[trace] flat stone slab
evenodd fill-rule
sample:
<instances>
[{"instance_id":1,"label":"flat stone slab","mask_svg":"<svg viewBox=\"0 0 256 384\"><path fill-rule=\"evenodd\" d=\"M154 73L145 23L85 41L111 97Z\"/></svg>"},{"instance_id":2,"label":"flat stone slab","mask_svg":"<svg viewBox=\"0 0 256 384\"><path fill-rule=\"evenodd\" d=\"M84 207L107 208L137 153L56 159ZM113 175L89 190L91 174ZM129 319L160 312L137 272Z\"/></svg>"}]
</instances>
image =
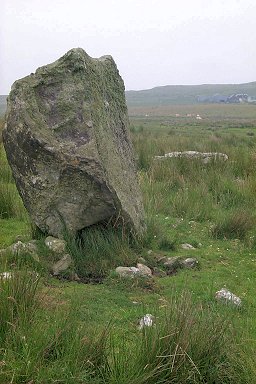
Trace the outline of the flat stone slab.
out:
<instances>
[{"instance_id":1,"label":"flat stone slab","mask_svg":"<svg viewBox=\"0 0 256 384\"><path fill-rule=\"evenodd\" d=\"M229 159L227 155L223 153L213 152L208 152L188 151L175 151L173 152L169 152L162 156L155 156L154 159L159 160L170 158L180 158L195 159L199 159L205 164L209 163L211 161L221 160L225 161Z\"/></svg>"}]
</instances>

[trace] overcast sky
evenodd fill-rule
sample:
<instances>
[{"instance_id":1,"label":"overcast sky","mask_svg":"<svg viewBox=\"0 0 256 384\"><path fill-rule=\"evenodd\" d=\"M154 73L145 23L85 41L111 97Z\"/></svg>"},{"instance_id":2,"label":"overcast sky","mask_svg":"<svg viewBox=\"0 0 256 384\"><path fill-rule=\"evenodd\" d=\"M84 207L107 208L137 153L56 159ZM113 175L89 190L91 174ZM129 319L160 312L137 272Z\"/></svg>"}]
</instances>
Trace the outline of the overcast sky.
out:
<instances>
[{"instance_id":1,"label":"overcast sky","mask_svg":"<svg viewBox=\"0 0 256 384\"><path fill-rule=\"evenodd\" d=\"M13 81L35 71L38 67L54 61L73 47L82 47L91 57L99 57L106 54L112 55L124 80L127 90L136 89L146 89L161 85L176 84L227 83L239 83L256 81L256 0L93 0L1 0L0 29L0 94L8 94Z\"/></svg>"}]
</instances>

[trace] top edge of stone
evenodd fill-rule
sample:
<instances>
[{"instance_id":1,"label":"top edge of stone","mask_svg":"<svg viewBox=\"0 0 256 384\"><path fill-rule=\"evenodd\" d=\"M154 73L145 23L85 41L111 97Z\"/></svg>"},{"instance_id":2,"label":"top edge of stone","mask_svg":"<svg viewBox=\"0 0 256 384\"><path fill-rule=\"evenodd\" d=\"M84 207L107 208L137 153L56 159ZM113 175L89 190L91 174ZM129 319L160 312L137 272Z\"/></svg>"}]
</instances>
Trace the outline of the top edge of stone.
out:
<instances>
[{"instance_id":1,"label":"top edge of stone","mask_svg":"<svg viewBox=\"0 0 256 384\"><path fill-rule=\"evenodd\" d=\"M12 90L18 85L28 81L35 75L42 75L49 72L49 70L54 68L62 64L63 66L70 65L70 62L77 62L81 61L86 62L90 61L101 62L101 63L110 61L113 64L115 64L113 57L110 55L104 55L98 58L94 58L88 55L83 48L77 47L78 48L73 48L68 51L63 55L56 60L47 64L37 68L35 71L36 72L19 79L14 82L12 86Z\"/></svg>"},{"instance_id":2,"label":"top edge of stone","mask_svg":"<svg viewBox=\"0 0 256 384\"><path fill-rule=\"evenodd\" d=\"M104 55L98 58L93 58L87 54L87 53L83 48L77 47L78 48L73 48L68 51L61 57L56 61L68 58L73 56L76 57L84 56L93 60L105 61L106 60L113 60L112 56L110 55Z\"/></svg>"}]
</instances>

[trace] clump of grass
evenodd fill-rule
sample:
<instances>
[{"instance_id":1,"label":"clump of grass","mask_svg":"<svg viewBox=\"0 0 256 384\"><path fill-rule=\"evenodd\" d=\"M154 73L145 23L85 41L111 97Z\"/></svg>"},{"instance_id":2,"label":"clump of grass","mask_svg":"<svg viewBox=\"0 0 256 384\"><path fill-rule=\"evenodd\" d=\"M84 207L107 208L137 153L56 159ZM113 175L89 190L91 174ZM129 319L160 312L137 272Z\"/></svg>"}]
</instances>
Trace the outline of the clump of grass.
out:
<instances>
[{"instance_id":1,"label":"clump of grass","mask_svg":"<svg viewBox=\"0 0 256 384\"><path fill-rule=\"evenodd\" d=\"M102 383L100 371L105 364L107 349L106 345L108 338L109 328L107 325L101 332L97 330L96 332L88 328L87 324L79 322L78 307L69 306L67 305L60 310L51 313L47 310L47 317L39 310L34 320L29 323L17 326L14 331L9 334L8 342L1 351L3 364L0 371L0 378L1 382L8 382L19 383L23 382L50 383L60 382L66 384L72 384L85 382L91 384Z\"/></svg>"},{"instance_id":2,"label":"clump of grass","mask_svg":"<svg viewBox=\"0 0 256 384\"><path fill-rule=\"evenodd\" d=\"M151 213L147 215L146 220L146 226L147 230L146 231L140 240L139 246L141 251L144 248L157 248L164 251L173 251L177 249L177 241L176 237L172 237L168 234L166 232L165 228L163 228L157 219L157 217Z\"/></svg>"},{"instance_id":3,"label":"clump of grass","mask_svg":"<svg viewBox=\"0 0 256 384\"><path fill-rule=\"evenodd\" d=\"M9 332L13 332L20 324L28 323L34 314L37 305L36 296L39 279L37 274L27 269L20 270L16 269L6 271L7 275L1 274L0 279L0 300L1 304L0 309L0 316L1 320L0 327L0 338L2 344L8 336Z\"/></svg>"},{"instance_id":4,"label":"clump of grass","mask_svg":"<svg viewBox=\"0 0 256 384\"><path fill-rule=\"evenodd\" d=\"M60 381L67 384L81 382L100 383L100 369L104 366L105 356L107 352L106 344L108 337L108 325L100 332L95 332L85 323L81 323L79 316L79 304L73 299L72 304L66 303L63 308L61 306L54 311L50 311L45 304L47 293L42 291L39 275L29 269L21 254L17 256L10 266L1 257L1 270L9 271L7 275L1 272L0 279L0 342L1 346L0 353L0 383L19 383L23 382L50 383Z\"/></svg>"},{"instance_id":5,"label":"clump of grass","mask_svg":"<svg viewBox=\"0 0 256 384\"><path fill-rule=\"evenodd\" d=\"M176 250L177 246L176 242L177 241L169 239L166 235L166 237L162 237L158 242L159 249L165 251L172 251Z\"/></svg>"},{"instance_id":6,"label":"clump of grass","mask_svg":"<svg viewBox=\"0 0 256 384\"><path fill-rule=\"evenodd\" d=\"M233 239L238 238L236 239L244 240L248 234L253 228L255 225L255 217L251 213L244 211L234 211L221 216L218 218L216 223L212 229L212 235L217 238L224 239L222 238Z\"/></svg>"},{"instance_id":7,"label":"clump of grass","mask_svg":"<svg viewBox=\"0 0 256 384\"><path fill-rule=\"evenodd\" d=\"M134 264L136 260L136 255L135 251L131 246L131 240L128 235L111 226L96 225L83 230L78 238L75 238L66 234L65 238L67 241L67 248L73 258L75 266L75 271L82 280L95 282L100 281L107 276L110 270L118 266L129 266Z\"/></svg>"},{"instance_id":8,"label":"clump of grass","mask_svg":"<svg viewBox=\"0 0 256 384\"><path fill-rule=\"evenodd\" d=\"M26 214L23 204L19 196L16 188L14 184L10 183L4 183L0 184L0 218L7 219L16 217L23 218L27 215Z\"/></svg>"}]
</instances>

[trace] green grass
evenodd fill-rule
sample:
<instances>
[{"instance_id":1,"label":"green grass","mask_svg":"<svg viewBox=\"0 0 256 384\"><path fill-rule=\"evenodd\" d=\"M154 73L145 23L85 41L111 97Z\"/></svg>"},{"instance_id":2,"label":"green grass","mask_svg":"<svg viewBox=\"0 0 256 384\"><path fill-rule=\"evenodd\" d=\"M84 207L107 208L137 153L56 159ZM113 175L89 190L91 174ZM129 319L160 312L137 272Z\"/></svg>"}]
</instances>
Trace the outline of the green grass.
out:
<instances>
[{"instance_id":1,"label":"green grass","mask_svg":"<svg viewBox=\"0 0 256 384\"><path fill-rule=\"evenodd\" d=\"M18 193L12 176L12 173L7 161L3 145L0 138L0 162L1 166L0 173L0 246L3 247L9 245L14 242L17 236L24 238L29 238L30 234L30 229L29 218ZM4 123L4 119L0 118L0 132L2 131Z\"/></svg>"},{"instance_id":2,"label":"green grass","mask_svg":"<svg viewBox=\"0 0 256 384\"><path fill-rule=\"evenodd\" d=\"M151 110L146 118L144 110L131 119L132 127L131 134L135 149L146 214L147 232L138 244L115 230L98 227L89 228L78 241L69 237L67 250L73 255L75 271L86 281L100 281L102 284L84 284L52 279L34 265L29 266L27 257L22 258L24 265L17 268L17 264L0 257L1 271L20 269L24 271L16 281L0 281L3 326L0 355L0 382L7 383L110 383L135 384L152 383L231 383L256 383L255 355L256 339L256 300L255 296L256 234L255 228L256 208L256 113L252 106L201 106L198 112L191 106L165 107ZM141 255L151 267L157 265L156 260L162 256L196 257L200 263L200 268L193 270L182 269L175 275L162 278L122 280L111 271L118 265L135 265ZM9 186L14 193L9 198L9 208L2 209L0 224L0 243L3 248L12 243L19 234L24 240L29 239L30 227L25 211L19 201L7 163L5 159L0 172L0 178L5 194ZM203 164L199 161L172 159L157 162L152 156L182 150L215 151L226 153L230 159L224 163L220 161ZM243 299L241 309L215 302L215 292L224 286ZM155 316L155 327L138 331L138 320L148 312ZM52 260L43 245L39 252L46 265ZM39 283L33 284L31 270L42 273ZM201 122L187 116L191 111L204 115ZM182 243L191 243L197 249L185 250L180 247ZM174 107L183 117L176 119ZM1 148L1 160L5 158ZM5 205L1 198L0 207Z\"/></svg>"},{"instance_id":3,"label":"green grass","mask_svg":"<svg viewBox=\"0 0 256 384\"><path fill-rule=\"evenodd\" d=\"M4 149L2 143L0 143L0 162L1 166L0 177L0 219L18 218L22 220L26 219L26 212L24 208L23 204L17 192L17 190L13 180L11 171L8 165Z\"/></svg>"},{"instance_id":4,"label":"green grass","mask_svg":"<svg viewBox=\"0 0 256 384\"><path fill-rule=\"evenodd\" d=\"M100 286L91 287L60 286L56 283L51 288L55 293L38 286L38 279L34 281L29 274L21 274L17 280L1 281L2 302L11 304L1 308L1 318L6 326L1 335L1 348L0 355L2 363L0 373L1 382L19 382L51 383L59 382L70 383L163 383L173 382L218 383L247 382L240 377L243 370L243 359L238 360L236 338L233 332L232 319L236 314L228 307L226 311L230 317L225 319L223 311L218 311L216 305L198 305L189 293L172 294L168 301L160 297L162 305L151 304L148 297L143 306L132 304L128 287L122 292L118 286L104 286L104 298ZM139 330L138 321L149 305L154 312L155 324L152 328ZM104 304L108 299L108 312Z\"/></svg>"}]
</instances>

